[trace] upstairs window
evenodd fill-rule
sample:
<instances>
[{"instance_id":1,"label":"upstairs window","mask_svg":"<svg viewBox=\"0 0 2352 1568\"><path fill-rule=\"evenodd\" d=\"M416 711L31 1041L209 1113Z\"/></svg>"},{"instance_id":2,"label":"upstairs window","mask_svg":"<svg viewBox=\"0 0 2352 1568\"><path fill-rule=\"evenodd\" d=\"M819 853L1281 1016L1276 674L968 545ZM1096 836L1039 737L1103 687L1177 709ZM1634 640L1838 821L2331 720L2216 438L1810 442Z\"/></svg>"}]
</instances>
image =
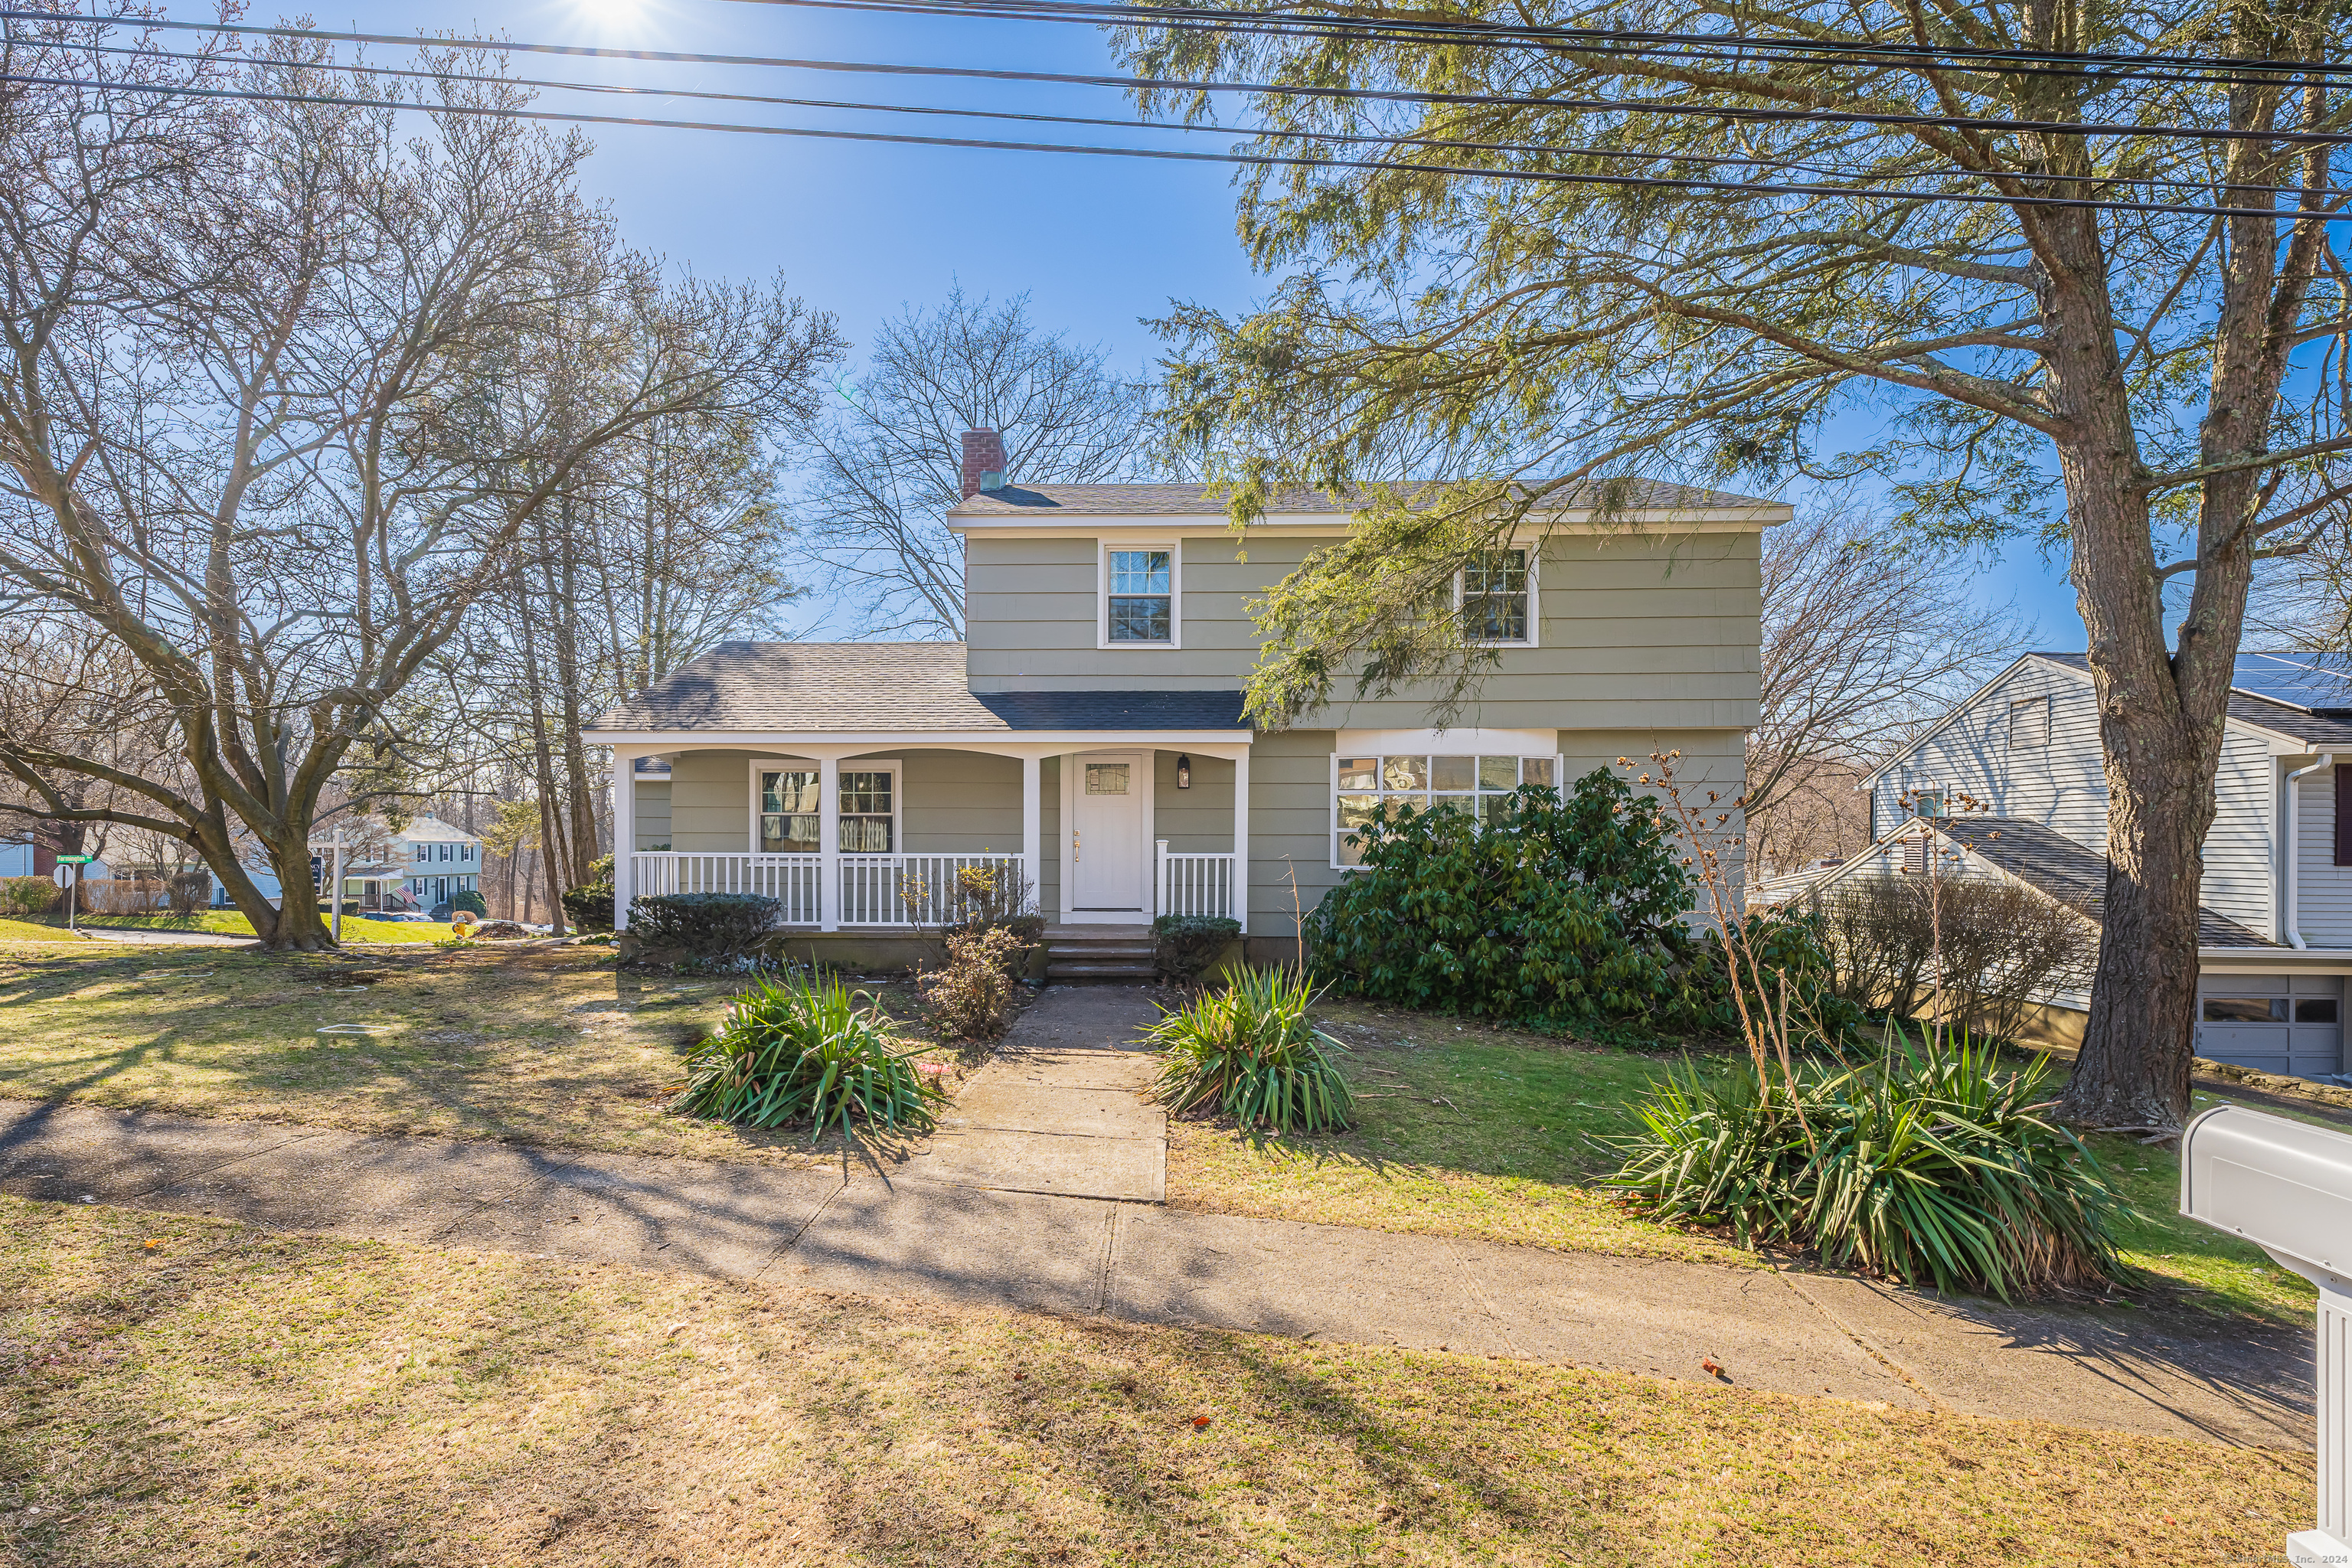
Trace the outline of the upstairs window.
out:
<instances>
[{"instance_id":1,"label":"upstairs window","mask_svg":"<svg viewBox=\"0 0 2352 1568\"><path fill-rule=\"evenodd\" d=\"M1530 644L1534 597L1527 550L1512 549L1487 552L1464 568L1458 582L1458 595L1465 620L1465 636L1475 644Z\"/></svg>"},{"instance_id":2,"label":"upstairs window","mask_svg":"<svg viewBox=\"0 0 2352 1568\"><path fill-rule=\"evenodd\" d=\"M1174 645L1176 637L1174 552L1172 548L1113 548L1106 551L1103 637L1106 645Z\"/></svg>"}]
</instances>

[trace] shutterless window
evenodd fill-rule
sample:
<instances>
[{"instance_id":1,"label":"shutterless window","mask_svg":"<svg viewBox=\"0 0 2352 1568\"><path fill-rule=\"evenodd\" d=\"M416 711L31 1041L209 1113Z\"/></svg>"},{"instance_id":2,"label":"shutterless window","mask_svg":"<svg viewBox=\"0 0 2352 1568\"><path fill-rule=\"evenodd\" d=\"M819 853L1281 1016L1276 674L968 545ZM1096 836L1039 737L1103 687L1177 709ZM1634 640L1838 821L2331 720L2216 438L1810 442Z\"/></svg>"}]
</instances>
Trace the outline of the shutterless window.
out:
<instances>
[{"instance_id":1,"label":"shutterless window","mask_svg":"<svg viewBox=\"0 0 2352 1568\"><path fill-rule=\"evenodd\" d=\"M821 819L820 773L814 769L761 771L760 775L760 853L817 853L820 848Z\"/></svg>"},{"instance_id":2,"label":"shutterless window","mask_svg":"<svg viewBox=\"0 0 2352 1568\"><path fill-rule=\"evenodd\" d=\"M2288 1000L2283 997L2209 997L2202 1004L2202 1021L2210 1023L2260 1023L2286 1022L2288 1018Z\"/></svg>"},{"instance_id":3,"label":"shutterless window","mask_svg":"<svg viewBox=\"0 0 2352 1568\"><path fill-rule=\"evenodd\" d=\"M1462 603L1466 637L1475 642L1527 643L1530 614L1528 553L1524 549L1491 552L1465 567L1462 576Z\"/></svg>"},{"instance_id":4,"label":"shutterless window","mask_svg":"<svg viewBox=\"0 0 2352 1568\"><path fill-rule=\"evenodd\" d=\"M1172 640L1172 552L1165 550L1113 550L1108 552L1108 639L1113 642L1167 643Z\"/></svg>"},{"instance_id":5,"label":"shutterless window","mask_svg":"<svg viewBox=\"0 0 2352 1568\"><path fill-rule=\"evenodd\" d=\"M839 820L840 847L843 853L893 853L894 774L887 771L844 772L839 774Z\"/></svg>"},{"instance_id":6,"label":"shutterless window","mask_svg":"<svg viewBox=\"0 0 2352 1568\"><path fill-rule=\"evenodd\" d=\"M1473 814L1483 822L1497 821L1507 811L1508 793L1524 784L1551 787L1557 784L1557 759L1548 756L1405 754L1338 757L1333 858L1343 867L1361 863L1361 847L1347 840L1370 819L1375 808L1386 803L1391 821L1407 806L1419 813L1444 807Z\"/></svg>"},{"instance_id":7,"label":"shutterless window","mask_svg":"<svg viewBox=\"0 0 2352 1568\"><path fill-rule=\"evenodd\" d=\"M2050 706L2047 697L2037 697L2011 703L2009 710L2009 741L2012 749L2039 749L2047 747L2050 742L2051 721Z\"/></svg>"}]
</instances>

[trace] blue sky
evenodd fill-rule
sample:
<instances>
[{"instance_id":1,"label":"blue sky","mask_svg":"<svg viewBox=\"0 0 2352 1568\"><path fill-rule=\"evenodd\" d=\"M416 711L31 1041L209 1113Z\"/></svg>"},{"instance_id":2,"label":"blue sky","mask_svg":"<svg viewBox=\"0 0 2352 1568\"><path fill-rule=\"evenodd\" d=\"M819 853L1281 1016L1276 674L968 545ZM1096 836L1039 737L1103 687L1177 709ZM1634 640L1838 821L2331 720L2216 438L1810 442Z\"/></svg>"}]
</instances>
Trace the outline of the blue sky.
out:
<instances>
[{"instance_id":1,"label":"blue sky","mask_svg":"<svg viewBox=\"0 0 2352 1568\"><path fill-rule=\"evenodd\" d=\"M603 127L584 177L591 193L611 204L631 242L708 276L783 277L814 305L835 311L854 343L906 304L937 301L953 283L998 298L1027 292L1037 321L1108 348L1120 369L1146 372L1159 346L1144 321L1178 298L1243 310L1265 290L1234 240L1229 169L1218 166ZM432 27L531 42L1083 73L1115 69L1101 36L1090 27L854 14L725 0L408 0L314 15L312 26L404 35ZM821 98L1113 116L1130 112L1115 89L514 56L516 75ZM966 121L570 93L544 93L543 105L659 117L1048 140L1111 140L1118 134ZM2033 620L2036 647L2081 647L2083 634L2061 563L2044 564L2032 546L2020 543L1969 580L1970 591L1989 601L2014 600ZM1133 139L1216 149L1221 139L1136 132Z\"/></svg>"}]
</instances>

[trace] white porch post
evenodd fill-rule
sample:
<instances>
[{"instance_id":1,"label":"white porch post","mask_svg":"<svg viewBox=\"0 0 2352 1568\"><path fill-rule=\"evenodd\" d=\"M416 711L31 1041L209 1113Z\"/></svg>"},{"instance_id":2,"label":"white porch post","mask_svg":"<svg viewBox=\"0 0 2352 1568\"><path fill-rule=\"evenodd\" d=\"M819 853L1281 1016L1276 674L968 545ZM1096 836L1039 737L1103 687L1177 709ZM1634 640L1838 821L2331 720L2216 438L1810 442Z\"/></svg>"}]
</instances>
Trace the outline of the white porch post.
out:
<instances>
[{"instance_id":1,"label":"white porch post","mask_svg":"<svg viewBox=\"0 0 2352 1568\"><path fill-rule=\"evenodd\" d=\"M832 932L840 929L840 894L841 874L838 842L838 755L828 753L820 760L820 930Z\"/></svg>"},{"instance_id":2,"label":"white porch post","mask_svg":"<svg viewBox=\"0 0 2352 1568\"><path fill-rule=\"evenodd\" d=\"M1034 907L1042 911L1042 759L1034 754L1023 756L1023 850L1027 876L1031 882L1030 897Z\"/></svg>"},{"instance_id":3,"label":"white porch post","mask_svg":"<svg viewBox=\"0 0 2352 1568\"><path fill-rule=\"evenodd\" d=\"M616 753L613 762L614 871L614 931L627 930L629 905L635 894L633 857L635 838L634 796L635 758Z\"/></svg>"},{"instance_id":4,"label":"white porch post","mask_svg":"<svg viewBox=\"0 0 2352 1568\"><path fill-rule=\"evenodd\" d=\"M1233 918L1240 922L1244 938L1248 934L1250 890L1249 780L1249 750L1244 746L1234 758L1233 820L1234 836L1234 857L1232 896L1234 902Z\"/></svg>"}]
</instances>

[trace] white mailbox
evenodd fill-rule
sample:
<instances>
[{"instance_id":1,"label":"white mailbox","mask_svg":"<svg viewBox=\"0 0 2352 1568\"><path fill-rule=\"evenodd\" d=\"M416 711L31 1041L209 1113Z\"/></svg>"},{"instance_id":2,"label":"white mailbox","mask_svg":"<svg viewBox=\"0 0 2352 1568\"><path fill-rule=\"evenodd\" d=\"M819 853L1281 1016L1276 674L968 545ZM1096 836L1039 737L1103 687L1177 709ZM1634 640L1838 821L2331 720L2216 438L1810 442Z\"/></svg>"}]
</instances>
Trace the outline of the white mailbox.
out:
<instances>
[{"instance_id":1,"label":"white mailbox","mask_svg":"<svg viewBox=\"0 0 2352 1568\"><path fill-rule=\"evenodd\" d=\"M2298 1568L2341 1568L2351 1563L2352 1446L2344 1424L2352 1415L2347 1383L2352 1383L2352 1135L2235 1106L2222 1106L2198 1115L2183 1131L2181 1148L2182 1214L2260 1245L2276 1262L2312 1281L2319 1289L2316 1392L2318 1404L2317 1529L2290 1536L2285 1555Z\"/></svg>"}]
</instances>

